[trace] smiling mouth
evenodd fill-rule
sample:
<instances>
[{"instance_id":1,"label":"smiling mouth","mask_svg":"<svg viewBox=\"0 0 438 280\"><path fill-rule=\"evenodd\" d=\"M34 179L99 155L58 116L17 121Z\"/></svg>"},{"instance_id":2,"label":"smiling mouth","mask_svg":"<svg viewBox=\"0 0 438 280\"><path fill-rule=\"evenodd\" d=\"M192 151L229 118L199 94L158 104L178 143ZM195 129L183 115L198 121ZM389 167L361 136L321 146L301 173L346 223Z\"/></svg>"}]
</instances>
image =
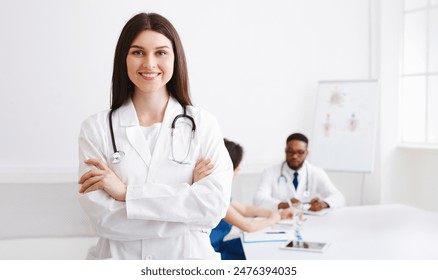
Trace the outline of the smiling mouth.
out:
<instances>
[{"instance_id":1,"label":"smiling mouth","mask_svg":"<svg viewBox=\"0 0 438 280\"><path fill-rule=\"evenodd\" d=\"M160 75L160 73L140 73L142 72L139 73L142 77L147 78L154 78Z\"/></svg>"}]
</instances>

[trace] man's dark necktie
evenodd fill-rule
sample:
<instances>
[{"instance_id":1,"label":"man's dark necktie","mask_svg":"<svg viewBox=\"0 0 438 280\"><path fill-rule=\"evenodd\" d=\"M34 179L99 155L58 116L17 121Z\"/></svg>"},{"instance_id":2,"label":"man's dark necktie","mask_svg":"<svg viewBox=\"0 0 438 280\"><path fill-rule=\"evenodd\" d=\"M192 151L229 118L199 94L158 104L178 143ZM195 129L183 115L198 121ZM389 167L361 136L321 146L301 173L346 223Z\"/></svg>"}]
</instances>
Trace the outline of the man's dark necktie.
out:
<instances>
[{"instance_id":1,"label":"man's dark necktie","mask_svg":"<svg viewBox=\"0 0 438 280\"><path fill-rule=\"evenodd\" d=\"M294 173L293 183L295 190L297 190L298 184L298 173L296 170Z\"/></svg>"}]
</instances>

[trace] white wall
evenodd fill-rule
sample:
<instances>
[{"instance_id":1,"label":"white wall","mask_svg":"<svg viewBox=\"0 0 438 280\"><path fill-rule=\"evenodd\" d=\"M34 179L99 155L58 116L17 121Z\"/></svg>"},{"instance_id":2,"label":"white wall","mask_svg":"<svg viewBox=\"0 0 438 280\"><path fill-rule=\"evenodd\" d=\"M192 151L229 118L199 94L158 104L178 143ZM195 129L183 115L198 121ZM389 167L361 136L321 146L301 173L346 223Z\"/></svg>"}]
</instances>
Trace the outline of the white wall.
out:
<instances>
[{"instance_id":1,"label":"white wall","mask_svg":"<svg viewBox=\"0 0 438 280\"><path fill-rule=\"evenodd\" d=\"M1 130L5 132L1 140L0 174L4 180L21 180L23 175L34 174L75 173L77 162L77 135L81 121L87 116L108 107L113 54L117 38L125 22L136 13L143 11L160 12L172 21L181 35L187 54L194 103L214 113L219 119L225 136L241 143L246 151L242 169L257 172L282 158L285 137L295 131L303 131L311 136L317 80L369 78L369 0L351 1L345 0L275 1L199 1L195 0L181 1L174 0L154 1L95 1L17 0L4 3L0 12L0 32L3 42L0 54L2 83L0 83L4 106L0 113Z\"/></svg>"}]
</instances>

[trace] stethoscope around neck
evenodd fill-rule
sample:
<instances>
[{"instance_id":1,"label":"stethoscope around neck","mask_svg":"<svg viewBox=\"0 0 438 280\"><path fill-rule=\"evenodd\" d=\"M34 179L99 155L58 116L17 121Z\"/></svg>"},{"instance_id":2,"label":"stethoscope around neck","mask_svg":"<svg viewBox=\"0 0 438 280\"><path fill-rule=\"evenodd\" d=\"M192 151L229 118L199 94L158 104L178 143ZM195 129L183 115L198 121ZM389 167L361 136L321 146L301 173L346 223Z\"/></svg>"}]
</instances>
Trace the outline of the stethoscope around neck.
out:
<instances>
[{"instance_id":1,"label":"stethoscope around neck","mask_svg":"<svg viewBox=\"0 0 438 280\"><path fill-rule=\"evenodd\" d=\"M191 141L193 140L196 130L196 126L195 122L193 118L187 114L185 105L182 105L183 109L183 113L176 116L173 120L171 126L171 148L172 160L180 164L186 164L190 163L187 160L190 154L191 148ZM186 154L182 160L177 160L174 154L174 142L173 138L177 120L181 118L187 118L191 123L191 133L192 131L191 140L188 146ZM113 149L113 153L111 157L111 162L114 164L120 163L125 156L124 152L117 149L114 133L112 119L112 115L114 111L112 108L109 113L109 125Z\"/></svg>"},{"instance_id":2,"label":"stethoscope around neck","mask_svg":"<svg viewBox=\"0 0 438 280\"><path fill-rule=\"evenodd\" d=\"M309 185L309 175L307 163L306 162L303 164L306 164L306 187L304 193L303 191L303 196L307 198L310 197ZM283 170L286 163L286 161L284 161L281 166L280 173L279 177L278 177L277 181L278 185L283 178L284 181L286 185L287 181L287 177L284 175Z\"/></svg>"}]
</instances>

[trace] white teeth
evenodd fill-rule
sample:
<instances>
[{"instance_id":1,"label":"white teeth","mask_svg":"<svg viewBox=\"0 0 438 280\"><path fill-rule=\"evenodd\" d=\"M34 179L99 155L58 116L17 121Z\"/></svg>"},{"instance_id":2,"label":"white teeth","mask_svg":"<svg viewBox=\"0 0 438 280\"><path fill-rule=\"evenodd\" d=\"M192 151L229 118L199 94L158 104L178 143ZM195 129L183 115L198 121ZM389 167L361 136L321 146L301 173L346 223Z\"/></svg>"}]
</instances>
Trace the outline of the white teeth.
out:
<instances>
[{"instance_id":1,"label":"white teeth","mask_svg":"<svg viewBox=\"0 0 438 280\"><path fill-rule=\"evenodd\" d=\"M152 78L158 76L158 73L140 73L143 77L150 78Z\"/></svg>"}]
</instances>

